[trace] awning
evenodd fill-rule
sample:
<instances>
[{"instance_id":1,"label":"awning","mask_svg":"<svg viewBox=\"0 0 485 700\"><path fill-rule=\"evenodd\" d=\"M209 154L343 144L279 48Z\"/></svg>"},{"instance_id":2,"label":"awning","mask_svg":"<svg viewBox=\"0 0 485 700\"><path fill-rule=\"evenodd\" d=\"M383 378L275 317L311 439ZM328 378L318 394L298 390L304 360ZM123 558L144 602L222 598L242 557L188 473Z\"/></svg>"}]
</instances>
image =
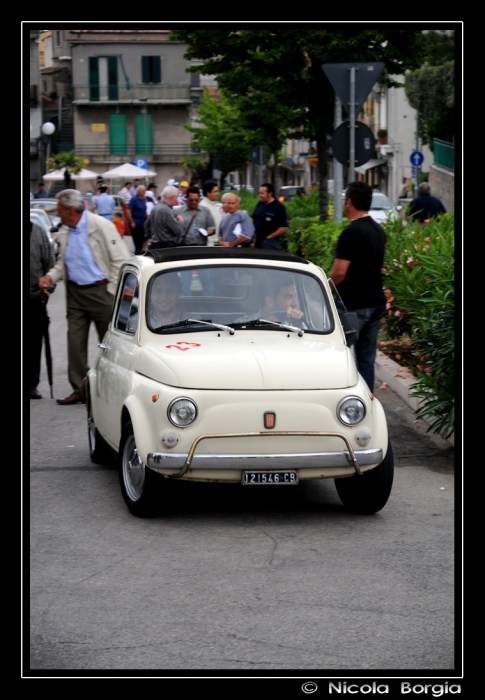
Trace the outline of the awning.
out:
<instances>
[{"instance_id":1,"label":"awning","mask_svg":"<svg viewBox=\"0 0 485 700\"><path fill-rule=\"evenodd\" d=\"M374 168L387 164L387 159L370 159L368 162L361 166L355 168L355 172L363 174L368 170Z\"/></svg>"}]
</instances>

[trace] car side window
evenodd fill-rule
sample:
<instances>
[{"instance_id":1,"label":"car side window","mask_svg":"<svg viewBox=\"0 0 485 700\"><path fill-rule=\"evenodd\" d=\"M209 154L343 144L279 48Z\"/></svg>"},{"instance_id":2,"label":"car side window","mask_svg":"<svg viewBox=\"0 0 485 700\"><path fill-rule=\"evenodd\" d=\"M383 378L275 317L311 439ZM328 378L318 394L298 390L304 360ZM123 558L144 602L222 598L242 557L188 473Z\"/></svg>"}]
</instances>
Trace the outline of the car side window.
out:
<instances>
[{"instance_id":1,"label":"car side window","mask_svg":"<svg viewBox=\"0 0 485 700\"><path fill-rule=\"evenodd\" d=\"M119 330L133 335L137 331L139 317L138 313L139 295L139 290L138 279L134 273L128 271L123 278L122 286L117 313L115 319L115 328Z\"/></svg>"}]
</instances>

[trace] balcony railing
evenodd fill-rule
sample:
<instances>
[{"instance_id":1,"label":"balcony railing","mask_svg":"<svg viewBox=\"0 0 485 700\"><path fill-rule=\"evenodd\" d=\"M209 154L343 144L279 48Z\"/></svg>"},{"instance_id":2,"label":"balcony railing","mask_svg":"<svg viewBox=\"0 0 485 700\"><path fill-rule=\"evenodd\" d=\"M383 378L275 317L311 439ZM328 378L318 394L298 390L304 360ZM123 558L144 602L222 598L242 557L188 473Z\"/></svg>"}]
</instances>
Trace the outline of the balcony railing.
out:
<instances>
[{"instance_id":1,"label":"balcony railing","mask_svg":"<svg viewBox=\"0 0 485 700\"><path fill-rule=\"evenodd\" d=\"M151 84L132 86L128 87L124 84L112 85L74 85L72 88L72 99L76 102L124 102L141 101L146 102L166 100L171 101L190 100L190 86L177 84L171 85L157 84L155 85Z\"/></svg>"},{"instance_id":2,"label":"balcony railing","mask_svg":"<svg viewBox=\"0 0 485 700\"><path fill-rule=\"evenodd\" d=\"M83 157L90 156L91 158L111 156L117 156L130 157L131 160L136 156L154 156L157 162L175 162L185 157L196 155L202 159L207 155L199 150L194 148L189 144L154 144L149 151L143 150L143 148L134 144L130 144L123 148L118 145L112 146L108 143L104 144L75 144L76 154Z\"/></svg>"},{"instance_id":3,"label":"balcony railing","mask_svg":"<svg viewBox=\"0 0 485 700\"><path fill-rule=\"evenodd\" d=\"M434 164L440 166L449 170L454 171L454 144L436 139L434 139Z\"/></svg>"}]
</instances>

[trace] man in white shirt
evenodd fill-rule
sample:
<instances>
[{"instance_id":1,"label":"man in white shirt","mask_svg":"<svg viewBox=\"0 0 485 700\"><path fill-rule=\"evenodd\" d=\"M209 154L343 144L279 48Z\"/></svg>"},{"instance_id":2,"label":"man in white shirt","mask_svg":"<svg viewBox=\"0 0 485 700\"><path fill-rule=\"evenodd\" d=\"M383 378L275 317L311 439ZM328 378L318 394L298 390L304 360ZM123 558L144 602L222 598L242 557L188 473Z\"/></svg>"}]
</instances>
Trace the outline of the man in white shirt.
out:
<instances>
[{"instance_id":1,"label":"man in white shirt","mask_svg":"<svg viewBox=\"0 0 485 700\"><path fill-rule=\"evenodd\" d=\"M203 198L200 202L199 206L208 208L212 215L215 225L215 236L208 239L208 245L215 245L219 236L219 227L223 212L220 203L218 202L219 192L219 188L217 182L213 180L211 180L204 183L202 188L203 190Z\"/></svg>"}]
</instances>

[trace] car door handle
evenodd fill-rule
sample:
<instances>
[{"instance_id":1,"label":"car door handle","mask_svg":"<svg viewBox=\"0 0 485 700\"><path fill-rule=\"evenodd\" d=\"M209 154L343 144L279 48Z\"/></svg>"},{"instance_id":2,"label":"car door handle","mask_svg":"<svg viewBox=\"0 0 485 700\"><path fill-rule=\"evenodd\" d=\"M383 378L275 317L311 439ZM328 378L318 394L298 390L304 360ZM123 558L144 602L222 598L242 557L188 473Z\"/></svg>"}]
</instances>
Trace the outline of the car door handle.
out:
<instances>
[{"instance_id":1,"label":"car door handle","mask_svg":"<svg viewBox=\"0 0 485 700\"><path fill-rule=\"evenodd\" d=\"M108 345L101 343L99 343L98 346L99 348L104 349L108 349L109 347Z\"/></svg>"}]
</instances>

